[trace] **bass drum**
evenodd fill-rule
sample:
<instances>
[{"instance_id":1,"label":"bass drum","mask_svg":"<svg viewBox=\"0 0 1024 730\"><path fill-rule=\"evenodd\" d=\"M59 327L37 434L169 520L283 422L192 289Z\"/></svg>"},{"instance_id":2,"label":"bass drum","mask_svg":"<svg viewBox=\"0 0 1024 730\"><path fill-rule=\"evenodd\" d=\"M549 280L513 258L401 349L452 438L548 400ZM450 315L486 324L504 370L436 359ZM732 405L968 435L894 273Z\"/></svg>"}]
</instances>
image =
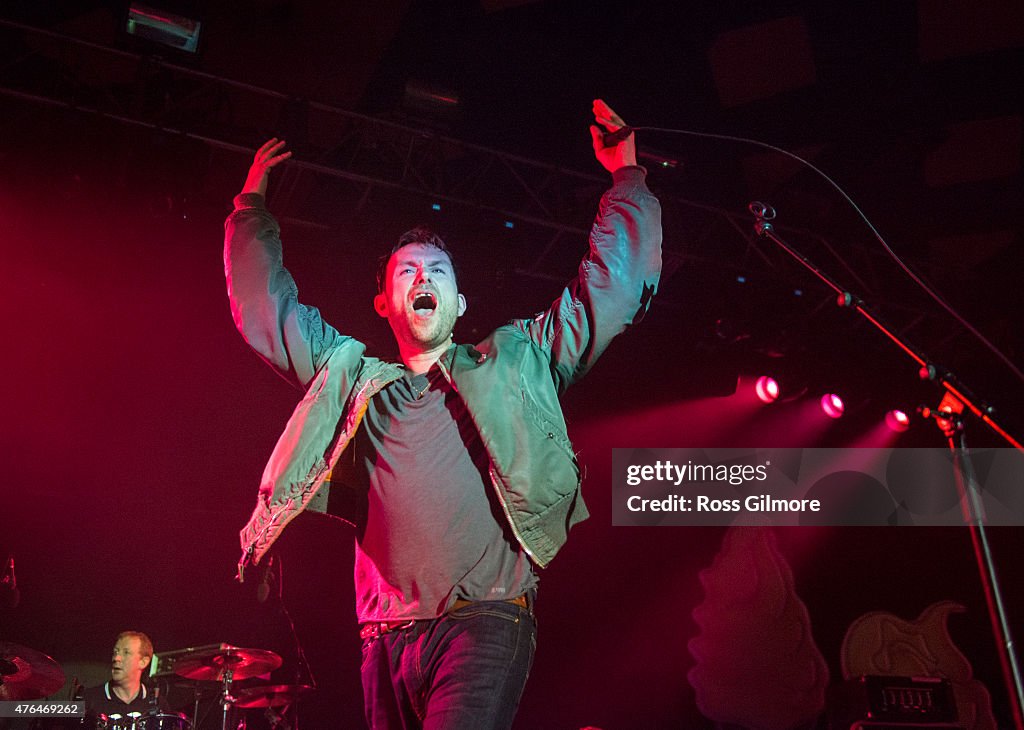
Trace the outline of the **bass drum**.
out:
<instances>
[{"instance_id":1,"label":"bass drum","mask_svg":"<svg viewBox=\"0 0 1024 730\"><path fill-rule=\"evenodd\" d=\"M11 723L11 728L27 728L27 730L93 730L95 724L92 719L80 718L34 718L27 725ZM0 728L8 727L0 719Z\"/></svg>"},{"instance_id":2,"label":"bass drum","mask_svg":"<svg viewBox=\"0 0 1024 730\"><path fill-rule=\"evenodd\" d=\"M154 713L139 718L137 725L138 730L192 730L192 725L185 714L178 713Z\"/></svg>"}]
</instances>

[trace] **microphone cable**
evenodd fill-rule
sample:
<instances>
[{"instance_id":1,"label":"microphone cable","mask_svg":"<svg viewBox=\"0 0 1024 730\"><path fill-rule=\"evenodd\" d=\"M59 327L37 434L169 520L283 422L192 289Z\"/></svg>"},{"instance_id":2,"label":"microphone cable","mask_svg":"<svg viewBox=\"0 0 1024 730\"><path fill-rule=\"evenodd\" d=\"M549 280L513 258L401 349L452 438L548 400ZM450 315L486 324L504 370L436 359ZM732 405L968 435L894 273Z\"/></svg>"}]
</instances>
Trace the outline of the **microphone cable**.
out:
<instances>
[{"instance_id":1,"label":"microphone cable","mask_svg":"<svg viewBox=\"0 0 1024 730\"><path fill-rule=\"evenodd\" d=\"M969 322L955 310L911 269L889 245L877 229L850 196L828 175L809 161L785 149L760 141L739 136L650 126L626 126L604 137L616 141L624 138L634 131L681 135L699 138L740 143L776 152L792 159L811 169L830 184L849 204L866 225L887 253L907 275L951 316L988 348L999 359L1024 383L1024 373L1012 361Z\"/></svg>"}]
</instances>

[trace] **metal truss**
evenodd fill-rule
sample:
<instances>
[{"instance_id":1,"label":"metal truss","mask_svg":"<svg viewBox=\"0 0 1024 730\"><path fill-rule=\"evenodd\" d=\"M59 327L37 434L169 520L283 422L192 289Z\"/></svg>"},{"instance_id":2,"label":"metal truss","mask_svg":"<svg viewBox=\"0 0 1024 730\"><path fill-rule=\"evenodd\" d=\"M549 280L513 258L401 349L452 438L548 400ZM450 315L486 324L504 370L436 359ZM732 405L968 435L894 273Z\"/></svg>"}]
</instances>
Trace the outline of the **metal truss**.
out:
<instances>
[{"instance_id":1,"label":"metal truss","mask_svg":"<svg viewBox=\"0 0 1024 730\"><path fill-rule=\"evenodd\" d=\"M0 95L77 112L203 142L215 148L250 156L253 146L273 134L285 135L302 160L293 160L289 169L347 180L370 191L379 188L399 190L440 202L464 206L544 229L551 235L545 255L565 237L586 236L596 203L607 186L607 179L461 141L424 127L414 127L310 101L295 99L276 91L210 74L181 64L0 19L0 35L6 50L0 58ZM701 213L729 217L730 212L678 199ZM541 276L544 255L522 272ZM692 251L673 252L680 259L693 257ZM288 206L287 189L276 200Z\"/></svg>"},{"instance_id":2,"label":"metal truss","mask_svg":"<svg viewBox=\"0 0 1024 730\"><path fill-rule=\"evenodd\" d=\"M377 190L391 190L483 212L525 225L548 240L537 255L515 271L521 275L542 278L561 278L552 271L552 262L568 240L586 237L598 199L607 186L607 179L457 140L432 129L371 117L205 72L182 64L0 19L0 95L199 141L213 148L249 157L255 146L271 135L285 135L300 159L292 160L274 202L284 216L303 218L297 192L304 176L317 175L345 180L363 192L350 203L356 209ZM685 266L710 266L733 272L778 272L782 265L752 229L753 218L741 210L729 210L676 195L668 184L657 192L676 227L666 227L663 285ZM780 223L779 231L809 243L842 269L842 276L869 297L878 289L871 276L878 257L859 246L848 247L857 260L854 266L822 236ZM910 302L887 301L886 307L898 313L897 332L917 327L926 313ZM658 170L652 171L652 185L658 184Z\"/></svg>"}]
</instances>

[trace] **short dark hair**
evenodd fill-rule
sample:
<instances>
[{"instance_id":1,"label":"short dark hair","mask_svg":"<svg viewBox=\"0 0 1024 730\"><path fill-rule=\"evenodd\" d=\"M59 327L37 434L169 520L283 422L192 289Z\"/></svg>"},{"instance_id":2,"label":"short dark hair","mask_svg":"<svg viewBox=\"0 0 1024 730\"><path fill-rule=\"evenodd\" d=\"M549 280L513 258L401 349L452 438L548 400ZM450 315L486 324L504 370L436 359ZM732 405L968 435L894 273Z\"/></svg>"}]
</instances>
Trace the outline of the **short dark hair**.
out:
<instances>
[{"instance_id":1,"label":"short dark hair","mask_svg":"<svg viewBox=\"0 0 1024 730\"><path fill-rule=\"evenodd\" d=\"M431 246L446 254L451 263L453 274L457 282L458 276L457 265L451 251L443 239L431 229L425 226L418 226L403 233L396 244L391 248L389 252L379 258L376 277L378 294L384 292L386 281L387 265L393 255L402 248L411 244L421 244Z\"/></svg>"},{"instance_id":2,"label":"short dark hair","mask_svg":"<svg viewBox=\"0 0 1024 730\"><path fill-rule=\"evenodd\" d=\"M143 658L152 657L154 653L153 645L150 639L145 633L138 631L123 631L115 638L115 644L123 638L137 638L140 642L140 654Z\"/></svg>"}]
</instances>

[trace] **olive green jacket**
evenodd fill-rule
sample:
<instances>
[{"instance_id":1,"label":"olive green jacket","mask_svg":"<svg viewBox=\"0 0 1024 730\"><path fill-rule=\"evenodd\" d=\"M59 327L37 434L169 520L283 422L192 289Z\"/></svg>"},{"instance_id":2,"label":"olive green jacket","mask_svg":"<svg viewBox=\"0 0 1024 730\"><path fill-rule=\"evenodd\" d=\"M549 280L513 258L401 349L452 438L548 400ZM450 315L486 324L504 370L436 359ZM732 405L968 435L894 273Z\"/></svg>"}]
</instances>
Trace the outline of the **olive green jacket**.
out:
<instances>
[{"instance_id":1,"label":"olive green jacket","mask_svg":"<svg viewBox=\"0 0 1024 730\"><path fill-rule=\"evenodd\" d=\"M501 326L478 345L453 345L437 364L465 404L489 456L491 482L511 529L524 550L539 567L546 566L565 542L569 528L589 516L580 492L580 470L570 443L558 398L567 387L584 375L616 335L641 318L658 286L661 266L660 204L646 186L643 167L626 167L615 172L611 189L604 194L590 236L590 248L575 277L545 312ZM235 209L226 221L225 268L234 323L246 340L277 372L306 389L305 394L289 420L264 471L254 512L241 532L240 580L246 564L259 562L287 524L306 509L331 513L353 524L360 524L366 495L328 493L347 489L330 474L358 428L370 398L404 373L403 366L365 355L365 345L325 324L318 310L298 302L295 282L283 266L279 226L258 194L242 194L235 198Z\"/></svg>"}]
</instances>

